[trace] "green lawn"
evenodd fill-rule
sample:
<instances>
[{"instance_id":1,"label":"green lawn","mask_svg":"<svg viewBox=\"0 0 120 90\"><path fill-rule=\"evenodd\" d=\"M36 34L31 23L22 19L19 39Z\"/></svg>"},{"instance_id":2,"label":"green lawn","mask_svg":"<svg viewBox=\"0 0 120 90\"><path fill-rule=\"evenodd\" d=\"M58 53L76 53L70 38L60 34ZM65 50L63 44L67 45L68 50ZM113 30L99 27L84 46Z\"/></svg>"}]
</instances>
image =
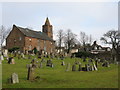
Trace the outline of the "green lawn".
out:
<instances>
[{"instance_id":1,"label":"green lawn","mask_svg":"<svg viewBox=\"0 0 120 90\"><path fill-rule=\"evenodd\" d=\"M18 60L16 57L15 59L15 63L17 64L8 64L6 59L5 61L4 59L2 66L2 87L5 88L118 88L118 65L111 64L110 67L101 67L101 66L99 63L98 70L99 71L92 71L88 72L80 71L72 72L71 70L67 72L65 72L66 68L66 64L65 66L61 66L61 64L62 60L53 59L53 61L54 67L52 68L44 66L46 65L44 62L43 67L44 68L36 68L35 71L35 76L40 76L41 79L39 79L35 81L31 82L27 80L27 71L26 64L30 64L30 61L32 60ZM12 75L10 74L14 73L14 72L18 74L20 83L16 84L9 84L7 81L7 79ZM75 60L79 60L82 63L83 67L85 63L83 63L81 59L77 58L72 59L68 58L65 58L64 60L65 64L70 61L71 67ZM46 60L48 60L47 57ZM40 61L40 59L37 60Z\"/></svg>"}]
</instances>

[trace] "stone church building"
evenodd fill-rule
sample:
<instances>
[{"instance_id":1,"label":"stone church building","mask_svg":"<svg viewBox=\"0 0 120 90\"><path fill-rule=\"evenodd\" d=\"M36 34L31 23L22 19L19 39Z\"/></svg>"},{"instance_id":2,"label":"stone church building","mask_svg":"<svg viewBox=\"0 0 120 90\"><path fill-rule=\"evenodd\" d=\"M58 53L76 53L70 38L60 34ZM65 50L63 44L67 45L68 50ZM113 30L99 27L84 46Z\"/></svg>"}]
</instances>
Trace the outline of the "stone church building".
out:
<instances>
[{"instance_id":1,"label":"stone church building","mask_svg":"<svg viewBox=\"0 0 120 90\"><path fill-rule=\"evenodd\" d=\"M48 53L53 53L55 50L55 41L53 39L53 29L52 31L53 26L50 23L48 18L47 16L45 23L42 27L42 32L40 31L35 31L27 28L23 28L15 25L14 24L12 30L6 39L6 45L7 49L9 49L15 47L19 47L19 49L21 52L30 51L34 49L35 48L39 51L44 51Z\"/></svg>"}]
</instances>

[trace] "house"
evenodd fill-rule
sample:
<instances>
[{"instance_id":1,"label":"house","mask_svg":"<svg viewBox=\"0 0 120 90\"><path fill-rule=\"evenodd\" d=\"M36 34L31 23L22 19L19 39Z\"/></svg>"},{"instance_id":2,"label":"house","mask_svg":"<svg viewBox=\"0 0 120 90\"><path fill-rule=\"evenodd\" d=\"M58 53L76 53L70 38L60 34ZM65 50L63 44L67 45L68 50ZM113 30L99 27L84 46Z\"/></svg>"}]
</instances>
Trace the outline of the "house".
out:
<instances>
[{"instance_id":1,"label":"house","mask_svg":"<svg viewBox=\"0 0 120 90\"><path fill-rule=\"evenodd\" d=\"M48 18L47 16L45 23L42 27L42 33L41 31L37 31L26 28L18 27L20 26L13 25L12 31L11 31L6 39L6 45L7 49L9 49L15 47L19 47L20 51L23 52L30 51L34 49L35 48L39 51L43 51L49 53L53 53L55 50L55 41L53 39L53 27L50 23Z\"/></svg>"},{"instance_id":2,"label":"house","mask_svg":"<svg viewBox=\"0 0 120 90\"><path fill-rule=\"evenodd\" d=\"M93 44L91 47L91 53L98 54L98 53L109 52L111 51L111 48L109 47L102 47L102 46L97 44L95 40Z\"/></svg>"}]
</instances>

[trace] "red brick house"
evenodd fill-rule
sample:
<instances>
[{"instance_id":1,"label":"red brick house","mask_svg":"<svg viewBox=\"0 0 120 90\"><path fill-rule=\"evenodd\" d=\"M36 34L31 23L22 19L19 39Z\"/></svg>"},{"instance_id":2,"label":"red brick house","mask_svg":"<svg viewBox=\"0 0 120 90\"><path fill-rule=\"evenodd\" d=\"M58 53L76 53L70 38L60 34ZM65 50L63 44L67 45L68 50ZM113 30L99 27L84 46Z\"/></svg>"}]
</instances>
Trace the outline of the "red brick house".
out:
<instances>
[{"instance_id":1,"label":"red brick house","mask_svg":"<svg viewBox=\"0 0 120 90\"><path fill-rule=\"evenodd\" d=\"M53 35L52 24L51 26L48 18L47 16L45 24L42 27L42 32L40 31L36 31L26 28L19 27L15 25L14 24L12 30L6 39L6 45L7 49L9 49L15 47L19 47L21 52L29 51L35 49L33 48L37 48L38 51L44 51L48 53L53 53L55 50L55 41L53 39Z\"/></svg>"}]
</instances>

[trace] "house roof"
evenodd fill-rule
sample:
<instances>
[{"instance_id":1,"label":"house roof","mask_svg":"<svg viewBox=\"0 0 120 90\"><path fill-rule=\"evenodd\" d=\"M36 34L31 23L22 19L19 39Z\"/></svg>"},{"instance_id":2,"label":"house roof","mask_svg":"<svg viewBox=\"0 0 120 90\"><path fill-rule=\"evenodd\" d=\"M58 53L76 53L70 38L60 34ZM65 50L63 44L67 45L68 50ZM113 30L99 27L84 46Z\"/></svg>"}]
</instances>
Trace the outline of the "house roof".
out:
<instances>
[{"instance_id":1,"label":"house roof","mask_svg":"<svg viewBox=\"0 0 120 90\"><path fill-rule=\"evenodd\" d=\"M13 26L15 26L26 36L40 39L45 40L54 41L52 38L48 37L46 33L40 31L36 31L26 28L19 27L15 25Z\"/></svg>"}]
</instances>

